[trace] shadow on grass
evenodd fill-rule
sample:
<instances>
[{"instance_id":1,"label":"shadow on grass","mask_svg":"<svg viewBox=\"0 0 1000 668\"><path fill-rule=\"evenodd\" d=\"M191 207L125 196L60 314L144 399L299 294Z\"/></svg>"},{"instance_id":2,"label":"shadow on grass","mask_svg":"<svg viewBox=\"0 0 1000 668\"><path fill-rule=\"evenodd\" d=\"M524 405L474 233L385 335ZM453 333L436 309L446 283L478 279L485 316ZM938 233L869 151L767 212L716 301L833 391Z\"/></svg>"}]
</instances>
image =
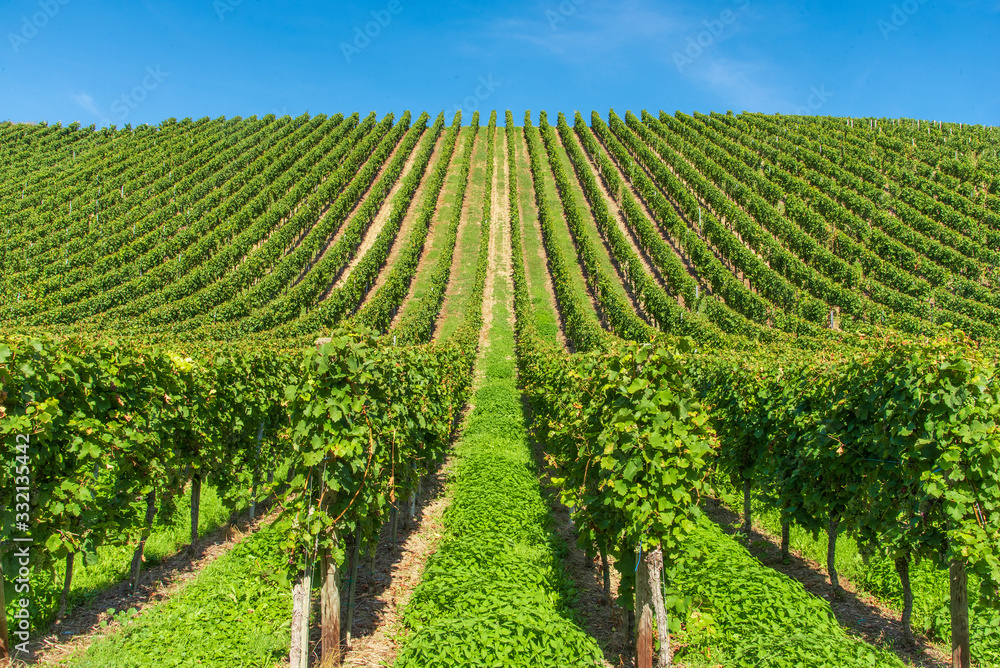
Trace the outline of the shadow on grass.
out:
<instances>
[{"instance_id":1,"label":"shadow on grass","mask_svg":"<svg viewBox=\"0 0 1000 668\"><path fill-rule=\"evenodd\" d=\"M528 437L537 468L543 495L549 504L552 520L550 529L562 544L560 554L564 571L573 583L575 597L571 604L576 623L598 643L606 663L617 668L629 668L634 666L634 645L625 627L626 610L618 604L615 583L617 577L612 568L612 600L608 601L604 591L603 573L599 562L595 564L577 544L577 537L570 515L570 510L559 499L558 488L551 483L552 472L546 465L543 448L534 438L530 431L532 416L529 400L522 395L522 410L529 428Z\"/></svg>"},{"instance_id":2,"label":"shadow on grass","mask_svg":"<svg viewBox=\"0 0 1000 668\"><path fill-rule=\"evenodd\" d=\"M247 510L241 513L234 524L224 523L198 540L193 550L187 544L170 556L144 563L136 589L132 590L129 573L120 574L118 581L111 586L78 589L71 593L72 608L64 619L53 622L44 633L36 635L29 644L29 654L18 656L19 661L29 665L58 659L76 652L85 644L82 639L100 635L104 630L116 627L115 617L133 608L140 610L168 598L176 587L194 578L209 563L229 550L246 535L257 530L270 508L270 504L262 503L257 505L258 521L251 527Z\"/></svg>"},{"instance_id":3,"label":"shadow on grass","mask_svg":"<svg viewBox=\"0 0 1000 668\"><path fill-rule=\"evenodd\" d=\"M401 502L395 543L392 539L391 520L382 527L376 549L373 571L371 561L362 550L357 578L354 623L351 631L352 639L359 640L369 637L377 630L386 605L381 599L393 583L393 572L405 554L402 548L413 534L419 531L424 509L444 493L447 480L443 462L433 473L424 479L422 491L417 500L413 522L407 521L408 509ZM345 578L341 587L343 617L342 622L342 636L346 634L346 614L349 603L349 580ZM311 630L311 643L318 644L320 639L318 624L313 624Z\"/></svg>"},{"instance_id":4,"label":"shadow on grass","mask_svg":"<svg viewBox=\"0 0 1000 668\"><path fill-rule=\"evenodd\" d=\"M850 634L872 645L890 649L903 661L924 668L948 668L950 662L937 647L921 636L916 636L917 646L912 650L903 644L900 618L897 613L877 602L874 598L856 590L853 584L841 577L844 594L837 598L824 567L812 560L804 559L792 552L786 562L781 557L780 539L753 529L748 546L742 532L742 517L715 498L707 498L703 506L706 516L721 528L725 533L741 543L763 564L799 582L806 591L827 602L838 623Z\"/></svg>"}]
</instances>

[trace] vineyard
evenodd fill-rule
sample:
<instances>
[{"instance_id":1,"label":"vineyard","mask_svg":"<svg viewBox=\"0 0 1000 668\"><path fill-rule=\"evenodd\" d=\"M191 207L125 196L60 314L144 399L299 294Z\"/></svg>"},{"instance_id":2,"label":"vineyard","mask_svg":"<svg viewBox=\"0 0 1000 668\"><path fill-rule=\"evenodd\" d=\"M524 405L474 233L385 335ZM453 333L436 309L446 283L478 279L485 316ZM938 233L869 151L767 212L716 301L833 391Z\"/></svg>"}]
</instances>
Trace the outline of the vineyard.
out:
<instances>
[{"instance_id":1,"label":"vineyard","mask_svg":"<svg viewBox=\"0 0 1000 668\"><path fill-rule=\"evenodd\" d=\"M747 667L1000 666L1000 130L908 119L614 112L470 118L405 114L183 119L125 128L0 123L0 525L0 663L78 666L628 666Z\"/></svg>"}]
</instances>

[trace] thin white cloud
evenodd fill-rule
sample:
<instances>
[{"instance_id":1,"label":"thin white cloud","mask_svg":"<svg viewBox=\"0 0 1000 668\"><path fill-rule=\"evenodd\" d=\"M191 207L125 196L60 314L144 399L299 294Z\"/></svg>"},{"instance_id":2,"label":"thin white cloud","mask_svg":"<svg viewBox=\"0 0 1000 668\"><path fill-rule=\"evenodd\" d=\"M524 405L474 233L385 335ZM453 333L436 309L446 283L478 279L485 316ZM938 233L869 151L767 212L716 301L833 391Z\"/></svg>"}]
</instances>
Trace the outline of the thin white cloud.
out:
<instances>
[{"instance_id":1,"label":"thin white cloud","mask_svg":"<svg viewBox=\"0 0 1000 668\"><path fill-rule=\"evenodd\" d=\"M653 7L643 0L627 0L623 2L607 2L603 0L584 0L578 4L572 0L541 2L531 14L501 19L491 26L491 31L496 38L520 41L540 48L567 61L576 63L592 60L596 56L606 55L638 41L661 38L677 30L677 23L675 19Z\"/></svg>"},{"instance_id":2,"label":"thin white cloud","mask_svg":"<svg viewBox=\"0 0 1000 668\"><path fill-rule=\"evenodd\" d=\"M728 107L737 109L786 110L796 105L772 85L762 82L768 78L771 68L766 63L720 57L714 57L706 55L692 63L685 71L685 77L690 79L695 85L716 95L724 101Z\"/></svg>"},{"instance_id":3,"label":"thin white cloud","mask_svg":"<svg viewBox=\"0 0 1000 668\"><path fill-rule=\"evenodd\" d=\"M85 92L80 92L72 96L73 100L80 106L91 113L96 116L100 116L102 115L93 100L92 96Z\"/></svg>"},{"instance_id":4,"label":"thin white cloud","mask_svg":"<svg viewBox=\"0 0 1000 668\"><path fill-rule=\"evenodd\" d=\"M781 15L777 17L763 14L752 0L733 0L709 10L696 11L686 15L677 33L665 42L659 56L664 66L689 83L718 97L721 103L728 108L781 112L787 112L798 106L797 93L778 83L786 79L784 66L775 64L771 58L755 49L751 34L760 30L772 35L792 30L797 18Z\"/></svg>"},{"instance_id":5,"label":"thin white cloud","mask_svg":"<svg viewBox=\"0 0 1000 668\"><path fill-rule=\"evenodd\" d=\"M763 18L752 0L731 0L712 9L698 8L685 12L680 4L667 5L646 0L625 0L621 2L602 0L542 0L532 14L502 19L491 26L497 37L530 45L571 66L586 66L588 70L614 70L624 75L637 64L628 60L635 55L634 47L645 53L644 77L657 69L662 69L662 79L681 79L715 96L729 108L769 110L789 112L802 104L796 91L790 91L774 83L782 79L778 67L765 56L743 54L746 35L759 29ZM769 32L787 30L782 21L768 21L766 28ZM685 57L691 41L695 41L689 61L678 67L677 56Z\"/></svg>"},{"instance_id":6,"label":"thin white cloud","mask_svg":"<svg viewBox=\"0 0 1000 668\"><path fill-rule=\"evenodd\" d=\"M80 92L72 95L73 101L85 110L91 113L94 118L99 120L100 124L105 124L109 122L107 116L99 108L94 101L91 95L85 92Z\"/></svg>"}]
</instances>

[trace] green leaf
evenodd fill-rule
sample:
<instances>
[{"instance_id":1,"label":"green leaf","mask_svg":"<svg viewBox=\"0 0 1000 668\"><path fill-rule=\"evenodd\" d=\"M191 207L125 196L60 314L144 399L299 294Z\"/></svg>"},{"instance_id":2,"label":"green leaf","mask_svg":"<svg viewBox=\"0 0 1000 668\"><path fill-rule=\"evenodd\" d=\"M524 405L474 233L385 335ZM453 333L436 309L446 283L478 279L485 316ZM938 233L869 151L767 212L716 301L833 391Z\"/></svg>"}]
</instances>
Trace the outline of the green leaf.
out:
<instances>
[{"instance_id":1,"label":"green leaf","mask_svg":"<svg viewBox=\"0 0 1000 668\"><path fill-rule=\"evenodd\" d=\"M58 553L64 544L60 534L55 533L50 535L46 541L46 549L52 554Z\"/></svg>"}]
</instances>

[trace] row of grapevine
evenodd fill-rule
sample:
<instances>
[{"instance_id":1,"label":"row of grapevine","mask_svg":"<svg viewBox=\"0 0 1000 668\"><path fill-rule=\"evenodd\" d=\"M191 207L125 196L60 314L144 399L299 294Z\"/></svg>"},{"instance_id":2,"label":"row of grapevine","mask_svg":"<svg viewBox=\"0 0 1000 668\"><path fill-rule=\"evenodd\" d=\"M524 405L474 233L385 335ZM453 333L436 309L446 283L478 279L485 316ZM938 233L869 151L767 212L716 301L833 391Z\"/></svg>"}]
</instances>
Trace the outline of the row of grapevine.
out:
<instances>
[{"instance_id":1,"label":"row of grapevine","mask_svg":"<svg viewBox=\"0 0 1000 668\"><path fill-rule=\"evenodd\" d=\"M862 196L862 199L849 199L842 202L853 211L907 244L946 268L970 279L976 279L981 273L981 269L976 262L937 240L927 236L919 230L914 230L887 211L883 210L883 192L880 188L861 179L847 170L807 147L803 147L793 143L797 136L793 135L787 140L779 140L779 144L789 140L793 149L795 160L823 172L837 183L849 188L855 196ZM767 123L751 117L750 123Z\"/></svg>"},{"instance_id":2,"label":"row of grapevine","mask_svg":"<svg viewBox=\"0 0 1000 668\"><path fill-rule=\"evenodd\" d=\"M637 315L635 309L623 291L618 276L607 276L599 262L602 252L594 242L584 224L581 214L572 199L569 177L564 169L556 148L557 138L553 129L548 123L544 110L540 116L539 128L549 165L555 180L556 188L562 207L563 216L568 227L578 256L582 263L586 280L600 310L612 331L623 338L634 340L647 340L656 336L656 330L652 328ZM529 151L535 147L529 142Z\"/></svg>"},{"instance_id":3,"label":"row of grapevine","mask_svg":"<svg viewBox=\"0 0 1000 668\"><path fill-rule=\"evenodd\" d=\"M708 207L700 224L707 237L724 257L734 257L734 262L748 278L757 291L784 312L797 315L810 322L822 322L830 311L829 304L814 295L829 292L817 272L792 256L753 220L729 202L724 193L710 179L701 175L698 170L703 164L691 165L658 138L630 112L625 116L629 126L645 144L652 147L665 163L653 162L659 168L662 185L672 183L671 192L688 192L688 188L694 190L699 200ZM803 294L802 289L809 291L813 296ZM612 127L617 126L612 118Z\"/></svg>"},{"instance_id":4,"label":"row of grapevine","mask_svg":"<svg viewBox=\"0 0 1000 668\"><path fill-rule=\"evenodd\" d=\"M312 162L319 160L319 151L308 152L309 142L297 149L296 134L291 134L286 143L279 141L267 149L275 162L222 200L227 190L219 190L209 195L201 221L170 237L161 225L156 245L124 267L103 277L93 277L83 285L84 293L67 295L63 314L57 311L51 318L72 321L98 313L97 323L115 322L141 316L156 318L156 314L167 303L183 299L220 275L281 220L281 216L261 217L252 224L248 223L266 210L276 191L271 189L276 183L290 190L292 181L279 182L281 175L303 158ZM353 137L366 130L354 128L354 118L342 126L344 131L355 130ZM342 133L336 132L327 139L334 142L342 141ZM189 222L188 216L175 215L178 223ZM283 207L294 206L292 201L284 201ZM188 258L186 264L181 258L185 252Z\"/></svg>"},{"instance_id":5,"label":"row of grapevine","mask_svg":"<svg viewBox=\"0 0 1000 668\"><path fill-rule=\"evenodd\" d=\"M466 184L460 181L459 190L455 197L456 204L444 236L440 238L444 251L438 257L438 261L430 270L429 289L420 299L415 301L392 328L393 336L401 342L412 343L423 343L431 339L436 323L436 318L444 300L452 265L462 209L460 203L464 201ZM486 135L486 170L483 208L480 220L480 248L488 247L491 199L496 135L496 111L489 118ZM477 258L477 269L486 259L481 251ZM470 128L478 128L478 118L474 118ZM464 165L461 169L462 176L468 175Z\"/></svg>"},{"instance_id":6,"label":"row of grapevine","mask_svg":"<svg viewBox=\"0 0 1000 668\"><path fill-rule=\"evenodd\" d=\"M12 242L18 244L8 256L14 266L30 270L29 276L34 280L59 274L78 268L82 252L92 248L94 239L87 239L99 230L105 233L99 242L110 246L115 236L124 232L127 225L127 210L112 184L95 177L85 190L75 185L76 180L88 178L71 172L44 189L54 191L56 197L39 198L38 205L32 208L32 220ZM136 192L148 202L152 197L142 190L143 186L162 192L175 183L172 162L176 158L178 170L186 170L193 162L196 166L209 158L204 148L260 130L251 125L227 136L222 133L223 127L206 128L197 146L192 145L183 150L184 138L182 133L173 133L172 142L165 136L163 146L156 151L138 151L124 159L121 153L126 150L109 142L105 156L88 156L83 163L92 169L109 171L113 168L123 173L122 194L126 181L130 187L130 197ZM53 214L63 203L58 200L61 195L77 203L76 222L69 222L62 216ZM60 256L68 261L57 265L51 261ZM104 216L103 224L96 220L98 212ZM105 190L108 194L104 198L102 210L101 194ZM156 179L152 184L144 179L151 176ZM181 155L173 158L175 151Z\"/></svg>"},{"instance_id":7,"label":"row of grapevine","mask_svg":"<svg viewBox=\"0 0 1000 668\"><path fill-rule=\"evenodd\" d=\"M373 245L353 270L343 285L333 288L329 296L305 315L278 329L278 333L298 331L308 331L337 322L357 309L376 281L391 251L392 246L435 150L435 143L444 128L444 118L442 113L436 122L428 142L423 146L413 169L407 177L391 205L392 209L388 220L380 231ZM429 224L458 139L461 115L457 115L444 138L436 164L425 185L425 193L415 212L417 226L426 228ZM364 227L349 230L334 245L311 272L324 271L324 265L337 256L339 247L356 249L363 239ZM354 221L374 219L378 209L371 208L356 217Z\"/></svg>"},{"instance_id":8,"label":"row of grapevine","mask_svg":"<svg viewBox=\"0 0 1000 668\"><path fill-rule=\"evenodd\" d=\"M580 544L621 573L620 602L635 613L639 654L651 653L654 621L663 663L677 646L714 647L760 661L779 632L761 631L756 645L734 630L755 587L770 587L777 600L772 631L797 610L809 645L779 650L807 665L899 665L895 658L850 639L797 586L754 563L745 550L702 517L703 500L728 480L745 491L747 527L751 497L776 507L784 524L836 539L849 533L865 555L895 563L904 591L918 559L950 569L953 639L959 657L990 660L986 610L1000 606L1000 415L995 352L1000 305L992 291L998 249L992 158L969 169L968 152L985 150L996 137L979 130L871 120L869 124L746 115L635 114L547 119L517 129L508 110L505 140L519 377L553 481L571 511ZM19 247L1 252L0 459L0 526L25 525L40 543L33 567L92 562L98 546L134 547L136 573L157 506L190 493L195 532L201 486L209 479L230 508L250 496L278 495L280 511L269 532L285 566L264 577L295 592L290 649L294 668L308 660L309 592L321 589L321 648L327 662L339 655L339 571L354 581L361 545L373 546L381 528L443 460L471 388L493 240L497 115L481 134L477 112L468 131L406 112L401 118L351 115L186 122L96 133L72 128L0 128L0 232ZM480 154L487 160L479 238L475 277L458 329L429 344L452 274L464 200ZM518 194L532 188L547 269L571 351L564 350L538 333L525 267L540 249L524 248ZM456 205L433 239L443 245L432 263L420 264L450 169L457 170ZM531 178L518 184L518 142L523 142ZM0 543L3 573L15 572L11 543ZM31 483L29 513L19 511L16 489ZM406 301L417 273L429 286L422 298ZM288 480L263 483L277 465L290 467ZM102 200L98 214L68 201Z\"/></svg>"},{"instance_id":9,"label":"row of grapevine","mask_svg":"<svg viewBox=\"0 0 1000 668\"><path fill-rule=\"evenodd\" d=\"M628 166L637 186L641 187L646 194L647 206L657 207L658 215L647 216L617 167L595 136L595 130L588 128L578 111L575 120L575 130L588 154L595 160L601 176L621 209L623 219L633 232L637 243L659 270L673 290L683 296L686 305L694 307L723 331L759 339L772 336L767 330L757 327L743 316L721 303L707 292L699 294L700 285L690 277L680 257L681 251L675 252L667 240L677 233L700 257L710 262L714 257L700 244L701 239L692 233L684 233L681 220L643 174L636 171L621 144L608 133L603 135L604 143L616 151L616 157ZM720 281L726 282L721 266L714 264L695 266L695 271L702 270L719 276ZM594 128L607 130L599 116L594 116ZM654 223L654 218L659 220L666 229Z\"/></svg>"},{"instance_id":10,"label":"row of grapevine","mask_svg":"<svg viewBox=\"0 0 1000 668\"><path fill-rule=\"evenodd\" d=\"M762 359L744 355L720 355L692 373L712 408L712 421L722 441L718 467L750 492L751 483L781 511L783 523L796 523L810 531L828 530L830 541L830 579L839 587L833 557L837 534L852 531L867 554L895 559L905 591L909 593L908 565L921 557L951 567L952 604L963 605L967 569L981 584L981 599L996 604L1000 579L998 476L999 455L995 367L959 335L912 341L890 341L879 348L853 355L841 353L823 359L807 356ZM952 608L953 641L968 643L967 610ZM909 610L903 609L903 624L908 635Z\"/></svg>"},{"instance_id":11,"label":"row of grapevine","mask_svg":"<svg viewBox=\"0 0 1000 668\"><path fill-rule=\"evenodd\" d=\"M876 300L901 314L912 314L927 320L933 318L932 305L946 309L945 317L957 314L963 326L971 327L978 336L988 335L989 329L968 320L966 316L996 326L1000 313L994 311L996 300L982 285L953 274L929 262L922 262L916 254L882 231L865 224L848 210L832 201L827 194L790 174L781 166L769 168L767 175L775 184L769 187L770 198L782 197L787 211L796 216L796 221L811 231L823 226L821 213L841 228L832 244L835 252L846 260L860 262L863 269L883 285L865 284L864 288ZM800 194L816 209L816 213L806 212L807 205L798 201L790 192ZM926 279L908 274L905 267L916 268L919 264ZM908 300L903 296L886 292L886 288L898 290L916 299ZM893 325L912 331L912 326L898 319ZM747 154L743 160L752 161L752 154Z\"/></svg>"},{"instance_id":12,"label":"row of grapevine","mask_svg":"<svg viewBox=\"0 0 1000 668\"><path fill-rule=\"evenodd\" d=\"M3 526L30 526L31 535L45 542L34 553L38 568L46 568L55 559L66 558L70 577L75 554L90 560L101 545L139 545L133 571L141 564L141 535L152 520L145 507L177 494L191 481L194 526L197 531L198 485L209 475L230 506L262 471L272 467L281 455L276 435L281 426L280 407L283 385L290 372L289 363L265 350L204 352L80 338L6 338L0 349L0 377L5 388L0 426ZM29 513L18 509L14 488L30 480ZM10 546L5 543L3 571L16 574Z\"/></svg>"},{"instance_id":13,"label":"row of grapevine","mask_svg":"<svg viewBox=\"0 0 1000 668\"><path fill-rule=\"evenodd\" d=\"M306 275L304 279L296 282L304 269L317 259L325 242L345 222L348 214L368 190L384 164L410 128L410 117L408 111L393 127L391 115L383 120L386 133L367 146L358 145L345 163L338 165L336 176L323 182L317 195L297 214L307 221L308 234L289 252L284 252L293 239L290 232L296 228L287 224L281 229L285 236L271 252L276 262L265 275L261 275L269 260L266 244L257 249L251 257L263 266L245 263L239 267L235 285L221 284L224 301L208 313L188 319L173 327L181 331L195 330L203 326L210 330L220 331L220 322L228 332L235 326L245 333L254 329L243 329L245 320L266 308L267 312L264 322L273 322L282 317L279 313L298 313L300 304L314 298L326 285L319 276ZM405 151L397 152L393 164L382 177L389 185L397 179L408 154L425 128L428 117L425 113L411 133ZM250 328L262 326L259 318ZM378 190L384 197L387 192L384 186ZM323 213L329 203L330 210Z\"/></svg>"},{"instance_id":14,"label":"row of grapevine","mask_svg":"<svg viewBox=\"0 0 1000 668\"><path fill-rule=\"evenodd\" d=\"M577 351L602 348L606 335L599 322L585 304L586 296L579 293L573 286L569 261L562 253L556 242L554 226L558 224L543 186L544 174L540 155L543 149L537 147L540 140L537 129L530 125L530 114L526 114L523 135L529 158L534 192L545 251L560 314L564 325L567 340ZM513 141L508 144L508 159L513 163ZM514 128L513 121L508 117L507 128ZM516 201L516 191L511 194L512 204ZM514 257L520 257L515 250Z\"/></svg>"},{"instance_id":15,"label":"row of grapevine","mask_svg":"<svg viewBox=\"0 0 1000 668\"><path fill-rule=\"evenodd\" d=\"M629 453L644 446L647 428L622 421L625 406L641 426L643 408L653 406L662 421L670 413L669 402L659 406L647 391L660 391L660 401L679 400L683 407L674 417L690 425L700 397L712 406L707 417L721 438L704 451L703 471L719 469L763 488L790 521L813 531L828 529L833 546L838 533L849 531L861 536L863 550L896 559L906 589L909 560L930 557L952 566L954 643L968 648L968 613L961 609L966 568L982 586L979 601L996 601L998 576L997 533L997 398L991 392L993 369L960 335L913 343L895 340L885 349L860 352L839 345L837 356L817 367L818 359L807 353L771 352L758 356L720 351L692 357L676 351L673 365L662 358L666 350L649 347L629 359L625 342L606 343L603 351L568 358L543 344L533 332L528 295L518 299L522 373L536 413L536 432L559 471L557 480L578 519L578 531L599 553L617 549L615 561L624 560L623 585L628 588L636 548L626 537L645 499L663 507L664 499L647 491L661 482L643 479L642 491L627 492L633 477L641 479L644 464L657 456L648 451L629 466ZM678 579L692 563L681 548L666 558ZM673 383L687 384L689 396L662 376L645 383L649 373L676 375ZM585 192L595 189L586 172L577 169ZM597 220L602 219L603 200L590 199ZM682 536L684 525L671 515L671 530ZM677 512L693 517L698 514L692 502ZM614 545L615 526L621 526L622 544ZM515 270L515 283L524 285L524 271ZM646 355L655 360L648 368L642 364ZM655 526L656 518L646 518L645 527ZM670 480L679 474L668 466ZM766 372L767 382L753 378ZM787 235L802 234L786 227Z\"/></svg>"},{"instance_id":16,"label":"row of grapevine","mask_svg":"<svg viewBox=\"0 0 1000 668\"><path fill-rule=\"evenodd\" d=\"M411 282L419 265L425 241L430 230L431 215L425 209L425 215L418 217L405 240L401 239L397 243L405 243L388 273L383 284L356 315L355 320L380 331L385 331L390 327L392 320L409 291ZM472 155L479 129L479 113L474 112L467 138L461 154L458 168L459 176L459 187L456 197L456 206L445 237L446 255L450 256L453 251L470 172ZM418 307L425 314L438 311L432 301ZM439 265L439 276L451 269L450 263ZM442 287L446 281L440 280L436 283Z\"/></svg>"},{"instance_id":17,"label":"row of grapevine","mask_svg":"<svg viewBox=\"0 0 1000 668\"><path fill-rule=\"evenodd\" d=\"M652 155L627 128L622 130L620 137L628 144L627 148L595 112L592 117L592 127L628 178L655 218L662 231L677 242L694 264L698 272L711 287L714 295L722 299L727 307L744 318L715 319L717 323L727 332L765 340L775 339L766 326L774 320L771 308L765 300L738 280L722 260L731 260L713 249L697 230L690 229L673 204L646 173L644 167L656 163ZM699 207L693 199L682 200L684 215L699 215ZM641 159L641 163L632 158L631 151ZM660 178L669 178L661 173ZM702 216L702 226L706 222Z\"/></svg>"},{"instance_id":18,"label":"row of grapevine","mask_svg":"<svg viewBox=\"0 0 1000 668\"><path fill-rule=\"evenodd\" d=\"M751 192L745 196L743 187L736 188L737 199L747 202L746 206L759 218L780 222L781 218L773 207L780 202L789 221L769 225L776 231L781 228L780 237L799 254L813 262L832 278L843 285L842 296L837 299L844 312L868 322L873 322L877 313L886 311L858 294L862 289L883 306L889 306L891 311L919 314L929 320L927 309L919 302L863 279L859 266L847 264L864 251L842 234L828 242L834 249L828 252L813 235L830 237L830 231L819 216L804 213L807 206L791 193L783 191L754 174L747 166L723 153L720 149L714 149L716 155L720 155L730 173L738 175L742 185L749 185ZM981 335L985 330L963 316L945 311L943 315L950 317L955 323L967 328L972 327L974 333ZM912 331L918 329L915 324L893 318L896 327ZM648 116L646 121L667 136L677 136L665 132L662 125L655 118ZM807 255L813 251L820 248L829 260L825 263L816 261L816 257ZM885 268L868 256L865 264L880 269ZM980 307L973 312L990 320ZM752 193L761 193L764 197L756 196ZM808 233L800 229L799 223ZM717 143L723 140L713 138ZM775 204L766 204L765 200Z\"/></svg>"}]
</instances>

